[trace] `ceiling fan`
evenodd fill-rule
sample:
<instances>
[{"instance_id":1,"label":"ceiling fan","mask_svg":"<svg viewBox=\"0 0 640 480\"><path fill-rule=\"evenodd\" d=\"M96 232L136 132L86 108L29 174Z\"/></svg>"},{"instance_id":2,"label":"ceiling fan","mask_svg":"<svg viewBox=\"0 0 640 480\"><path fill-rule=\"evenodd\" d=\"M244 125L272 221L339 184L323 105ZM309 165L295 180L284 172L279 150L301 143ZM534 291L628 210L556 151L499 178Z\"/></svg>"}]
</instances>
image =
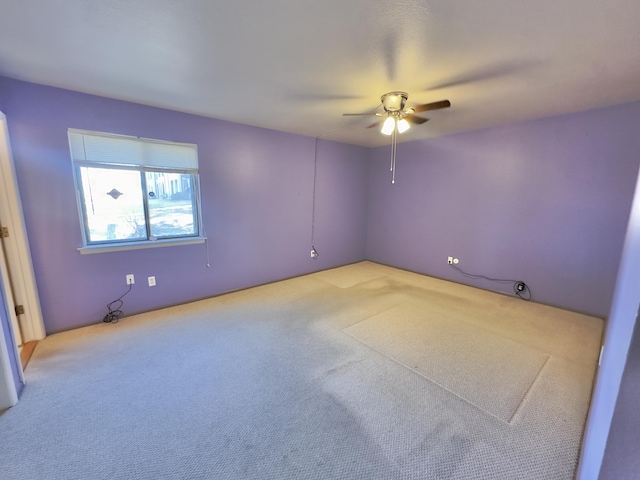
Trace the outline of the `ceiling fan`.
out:
<instances>
[{"instance_id":1,"label":"ceiling fan","mask_svg":"<svg viewBox=\"0 0 640 480\"><path fill-rule=\"evenodd\" d=\"M397 134L402 133L409 129L411 124L421 125L429 119L414 114L432 110L436 110L451 107L450 100L443 100L406 108L405 105L409 95L406 92L396 91L382 95L381 100L384 112L354 113L346 113L342 116L374 116L385 118L384 122L382 126L381 133L392 136L392 148L391 161L392 183L395 183L395 165L397 141ZM371 128L377 126L379 122L378 120L366 128Z\"/></svg>"}]
</instances>

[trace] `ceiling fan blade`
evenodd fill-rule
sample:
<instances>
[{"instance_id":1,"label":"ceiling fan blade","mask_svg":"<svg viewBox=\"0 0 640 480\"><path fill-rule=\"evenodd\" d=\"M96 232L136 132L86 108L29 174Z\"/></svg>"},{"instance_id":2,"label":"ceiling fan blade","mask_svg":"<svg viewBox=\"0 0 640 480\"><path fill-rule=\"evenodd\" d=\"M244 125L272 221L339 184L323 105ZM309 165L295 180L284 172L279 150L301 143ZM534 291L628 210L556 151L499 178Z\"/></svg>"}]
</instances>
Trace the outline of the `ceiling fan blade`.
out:
<instances>
[{"instance_id":1,"label":"ceiling fan blade","mask_svg":"<svg viewBox=\"0 0 640 480\"><path fill-rule=\"evenodd\" d=\"M447 108L451 106L450 100L441 100L443 101L434 102L416 106L412 107L415 113L419 113L421 112L440 109Z\"/></svg>"},{"instance_id":2,"label":"ceiling fan blade","mask_svg":"<svg viewBox=\"0 0 640 480\"><path fill-rule=\"evenodd\" d=\"M371 128L378 127L380 124L380 122L375 122L371 124L364 128Z\"/></svg>"},{"instance_id":3,"label":"ceiling fan blade","mask_svg":"<svg viewBox=\"0 0 640 480\"><path fill-rule=\"evenodd\" d=\"M379 117L383 115L382 113L376 112L382 105L383 104L379 104L378 106L371 110L367 112L359 113L344 113L341 115L346 116L377 116Z\"/></svg>"},{"instance_id":4,"label":"ceiling fan blade","mask_svg":"<svg viewBox=\"0 0 640 480\"><path fill-rule=\"evenodd\" d=\"M444 79L439 83L429 85L423 88L423 90L433 90L463 86L478 82L489 81L518 74L537 66L538 62L526 62L521 60L498 63L487 64L483 67L461 72L454 76Z\"/></svg>"},{"instance_id":5,"label":"ceiling fan blade","mask_svg":"<svg viewBox=\"0 0 640 480\"><path fill-rule=\"evenodd\" d=\"M404 117L408 122L413 124L420 125L428 121L429 119L410 114L404 116Z\"/></svg>"}]
</instances>

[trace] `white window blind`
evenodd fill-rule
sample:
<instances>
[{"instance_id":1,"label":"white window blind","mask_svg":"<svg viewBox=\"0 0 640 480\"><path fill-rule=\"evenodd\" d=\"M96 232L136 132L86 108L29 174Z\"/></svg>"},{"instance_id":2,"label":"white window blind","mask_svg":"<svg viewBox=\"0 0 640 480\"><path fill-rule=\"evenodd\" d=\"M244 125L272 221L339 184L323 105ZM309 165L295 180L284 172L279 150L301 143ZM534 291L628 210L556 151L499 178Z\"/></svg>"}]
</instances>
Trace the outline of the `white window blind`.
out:
<instances>
[{"instance_id":1,"label":"white window blind","mask_svg":"<svg viewBox=\"0 0 640 480\"><path fill-rule=\"evenodd\" d=\"M168 142L157 140L72 129L68 129L68 134L71 154L73 162L87 162L99 164L122 165L132 165L153 168L167 168L185 170L198 170L198 162L197 145L193 144Z\"/></svg>"}]
</instances>

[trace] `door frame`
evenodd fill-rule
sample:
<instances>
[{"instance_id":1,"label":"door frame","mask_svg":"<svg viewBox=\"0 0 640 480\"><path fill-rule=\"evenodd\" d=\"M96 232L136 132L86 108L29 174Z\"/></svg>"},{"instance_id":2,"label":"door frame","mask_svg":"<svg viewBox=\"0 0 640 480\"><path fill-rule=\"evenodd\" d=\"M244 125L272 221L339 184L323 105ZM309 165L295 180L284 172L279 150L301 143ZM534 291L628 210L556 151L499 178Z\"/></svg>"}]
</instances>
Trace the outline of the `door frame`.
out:
<instances>
[{"instance_id":1,"label":"door frame","mask_svg":"<svg viewBox=\"0 0 640 480\"><path fill-rule=\"evenodd\" d=\"M0 111L0 219L5 227L9 229L9 236L2 240L5 251L11 285L5 285L6 290L12 290L14 302L19 305L23 305L25 313L17 316L20 331L13 333L17 344L19 340L24 343L45 338L46 334L40 304L23 213L9 137L6 115ZM21 338L17 337L20 332Z\"/></svg>"},{"instance_id":2,"label":"door frame","mask_svg":"<svg viewBox=\"0 0 640 480\"><path fill-rule=\"evenodd\" d=\"M13 331L12 317L15 318L15 309L9 284L9 276L2 242L0 242L0 303L1 307L0 316L0 322L6 321L10 334L10 338L7 338L3 325L0 325L0 411L13 406L18 402L18 398L19 392L17 386L18 382L24 386L25 381L16 339L16 335ZM15 365L17 372L17 379L14 369Z\"/></svg>"}]
</instances>

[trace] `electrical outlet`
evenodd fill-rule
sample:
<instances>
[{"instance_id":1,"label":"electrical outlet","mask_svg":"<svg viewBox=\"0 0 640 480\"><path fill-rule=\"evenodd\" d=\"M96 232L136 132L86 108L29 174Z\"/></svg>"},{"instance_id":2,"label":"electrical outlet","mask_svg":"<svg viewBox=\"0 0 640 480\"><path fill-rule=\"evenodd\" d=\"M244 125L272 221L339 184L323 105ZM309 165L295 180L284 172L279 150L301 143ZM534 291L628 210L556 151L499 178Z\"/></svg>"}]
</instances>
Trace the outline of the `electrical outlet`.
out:
<instances>
[{"instance_id":1,"label":"electrical outlet","mask_svg":"<svg viewBox=\"0 0 640 480\"><path fill-rule=\"evenodd\" d=\"M156 280L155 276L149 276L148 279L148 285L151 287L156 286Z\"/></svg>"},{"instance_id":2,"label":"electrical outlet","mask_svg":"<svg viewBox=\"0 0 640 480\"><path fill-rule=\"evenodd\" d=\"M453 262L453 258L452 256L448 256L447 264L448 262L448 264L452 264Z\"/></svg>"},{"instance_id":3,"label":"electrical outlet","mask_svg":"<svg viewBox=\"0 0 640 480\"><path fill-rule=\"evenodd\" d=\"M129 285L135 284L134 274L127 274L126 277L126 284Z\"/></svg>"}]
</instances>

